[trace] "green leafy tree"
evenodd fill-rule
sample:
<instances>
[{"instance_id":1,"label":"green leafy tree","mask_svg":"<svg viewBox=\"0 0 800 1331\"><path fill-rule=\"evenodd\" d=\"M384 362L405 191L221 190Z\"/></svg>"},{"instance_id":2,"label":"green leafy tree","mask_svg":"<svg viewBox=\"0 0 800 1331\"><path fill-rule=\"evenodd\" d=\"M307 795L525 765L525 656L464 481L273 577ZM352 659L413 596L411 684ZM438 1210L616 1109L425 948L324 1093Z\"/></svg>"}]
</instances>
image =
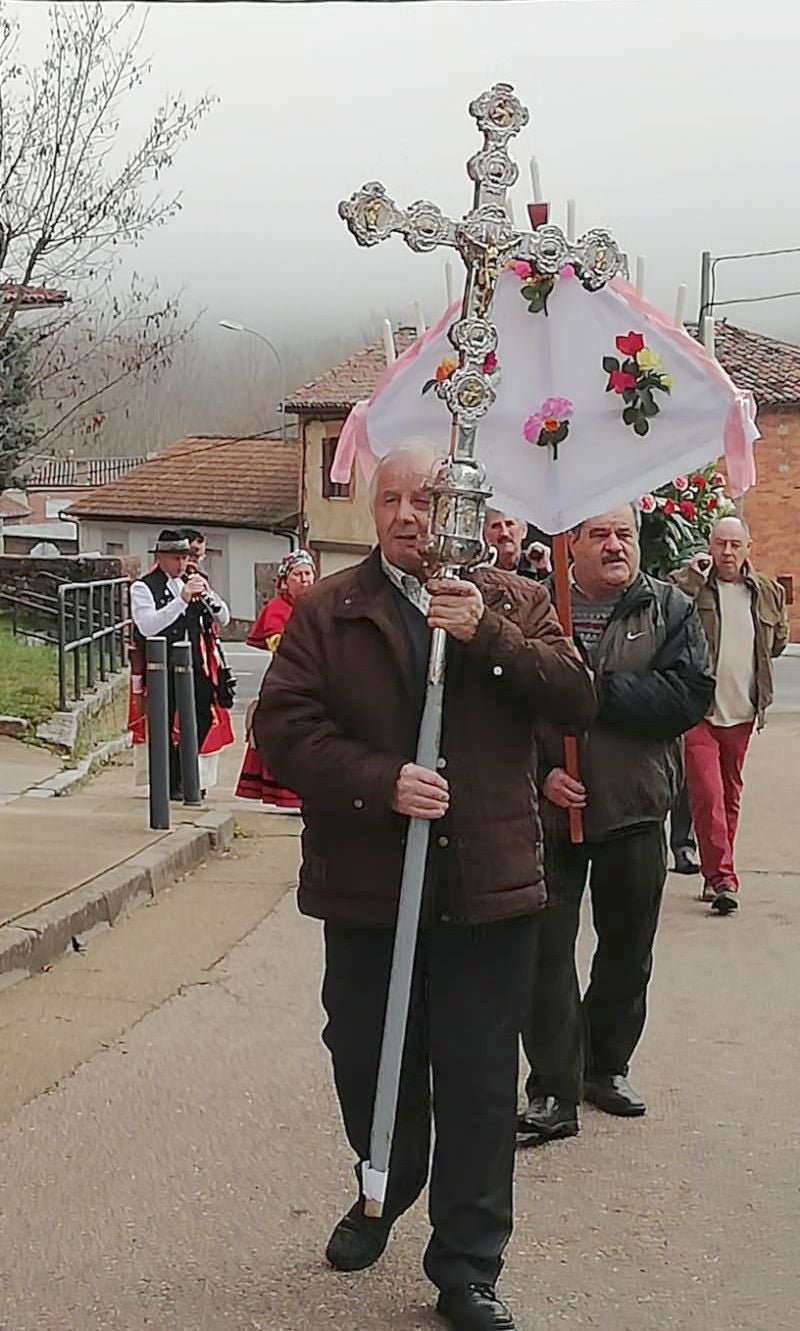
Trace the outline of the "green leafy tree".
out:
<instances>
[{"instance_id":1,"label":"green leafy tree","mask_svg":"<svg viewBox=\"0 0 800 1331\"><path fill-rule=\"evenodd\" d=\"M30 400L32 392L32 346L23 333L11 328L0 344L0 492L8 485L18 460L36 447L37 433L30 410Z\"/></svg>"}]
</instances>

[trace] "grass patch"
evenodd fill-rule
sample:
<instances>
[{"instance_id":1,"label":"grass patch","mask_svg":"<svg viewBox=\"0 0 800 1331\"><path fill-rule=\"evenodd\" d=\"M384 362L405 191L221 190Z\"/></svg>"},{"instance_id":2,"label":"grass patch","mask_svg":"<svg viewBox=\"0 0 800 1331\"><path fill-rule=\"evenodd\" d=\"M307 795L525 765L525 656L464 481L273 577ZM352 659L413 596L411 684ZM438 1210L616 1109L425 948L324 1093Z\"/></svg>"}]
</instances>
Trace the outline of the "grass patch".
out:
<instances>
[{"instance_id":1,"label":"grass patch","mask_svg":"<svg viewBox=\"0 0 800 1331\"><path fill-rule=\"evenodd\" d=\"M22 717L34 723L47 719L58 707L58 674L57 653L54 647L46 644L28 645L14 638L9 627L0 622L0 713Z\"/></svg>"}]
</instances>

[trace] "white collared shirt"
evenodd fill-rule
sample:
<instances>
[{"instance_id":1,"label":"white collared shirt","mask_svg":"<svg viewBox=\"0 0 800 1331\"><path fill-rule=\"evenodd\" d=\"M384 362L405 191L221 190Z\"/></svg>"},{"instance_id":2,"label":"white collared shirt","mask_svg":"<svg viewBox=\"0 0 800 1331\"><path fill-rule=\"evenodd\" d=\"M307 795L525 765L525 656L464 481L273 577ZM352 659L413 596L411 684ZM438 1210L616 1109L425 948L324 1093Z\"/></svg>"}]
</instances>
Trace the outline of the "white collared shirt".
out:
<instances>
[{"instance_id":1,"label":"white collared shirt","mask_svg":"<svg viewBox=\"0 0 800 1331\"><path fill-rule=\"evenodd\" d=\"M142 636L148 638L160 635L186 611L187 605L182 596L185 584L180 578L168 577L165 584L172 597L160 608L156 608L154 597L148 585L141 580L133 581L130 590L131 618ZM206 593L209 600L220 607L213 616L214 622L224 627L230 622L230 613L228 607L217 594L209 588Z\"/></svg>"},{"instance_id":2,"label":"white collared shirt","mask_svg":"<svg viewBox=\"0 0 800 1331\"><path fill-rule=\"evenodd\" d=\"M431 599L430 594L417 577L398 568L389 562L381 550L381 563L384 574L403 596L426 618L430 609Z\"/></svg>"}]
</instances>

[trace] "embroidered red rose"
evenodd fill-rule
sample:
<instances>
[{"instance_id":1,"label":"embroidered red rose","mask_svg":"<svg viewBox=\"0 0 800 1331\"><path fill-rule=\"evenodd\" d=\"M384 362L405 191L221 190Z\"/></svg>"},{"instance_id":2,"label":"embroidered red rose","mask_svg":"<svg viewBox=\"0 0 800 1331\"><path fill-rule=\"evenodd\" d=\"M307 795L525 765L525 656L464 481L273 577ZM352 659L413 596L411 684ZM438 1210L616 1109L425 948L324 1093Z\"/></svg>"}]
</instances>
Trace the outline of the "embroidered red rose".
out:
<instances>
[{"instance_id":1,"label":"embroidered red rose","mask_svg":"<svg viewBox=\"0 0 800 1331\"><path fill-rule=\"evenodd\" d=\"M642 334L630 331L627 336L621 335L616 338L616 346L618 351L622 354L629 357L634 357L645 347L644 338Z\"/></svg>"},{"instance_id":2,"label":"embroidered red rose","mask_svg":"<svg viewBox=\"0 0 800 1331\"><path fill-rule=\"evenodd\" d=\"M708 511L715 511L718 506L718 501L715 496L711 495L707 501L707 507Z\"/></svg>"},{"instance_id":3,"label":"embroidered red rose","mask_svg":"<svg viewBox=\"0 0 800 1331\"><path fill-rule=\"evenodd\" d=\"M672 516L675 512L677 507L675 501L671 498L668 497L664 499L662 507L663 511L666 516Z\"/></svg>"},{"instance_id":4,"label":"embroidered red rose","mask_svg":"<svg viewBox=\"0 0 800 1331\"><path fill-rule=\"evenodd\" d=\"M689 500L682 500L679 505L680 514L689 522L694 521L697 515L697 510L695 504Z\"/></svg>"},{"instance_id":5,"label":"embroidered red rose","mask_svg":"<svg viewBox=\"0 0 800 1331\"><path fill-rule=\"evenodd\" d=\"M627 390L635 387L637 382L635 376L625 371L619 370L611 372L609 381L611 389L618 394L621 394Z\"/></svg>"},{"instance_id":6,"label":"embroidered red rose","mask_svg":"<svg viewBox=\"0 0 800 1331\"><path fill-rule=\"evenodd\" d=\"M706 478L701 474L697 474L691 477L691 485L700 493L706 490L707 486Z\"/></svg>"}]
</instances>

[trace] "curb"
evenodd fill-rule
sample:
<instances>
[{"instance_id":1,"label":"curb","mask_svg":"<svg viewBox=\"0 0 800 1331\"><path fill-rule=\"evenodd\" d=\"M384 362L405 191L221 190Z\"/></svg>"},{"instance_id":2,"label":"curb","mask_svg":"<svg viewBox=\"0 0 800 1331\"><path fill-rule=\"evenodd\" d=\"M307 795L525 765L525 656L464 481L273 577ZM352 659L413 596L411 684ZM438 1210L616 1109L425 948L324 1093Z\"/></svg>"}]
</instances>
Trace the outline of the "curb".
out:
<instances>
[{"instance_id":1,"label":"curb","mask_svg":"<svg viewBox=\"0 0 800 1331\"><path fill-rule=\"evenodd\" d=\"M209 811L191 824L180 826L123 864L104 872L80 887L0 928L0 989L26 978L52 963L73 946L73 939L87 937L101 927L112 927L124 915L168 888L177 880L207 860L213 852L223 852L231 846L234 835L234 818L228 813Z\"/></svg>"},{"instance_id":2,"label":"curb","mask_svg":"<svg viewBox=\"0 0 800 1331\"><path fill-rule=\"evenodd\" d=\"M131 735L127 733L94 747L74 768L67 768L22 792L27 798L45 798L56 797L68 794L93 774L96 768L104 764L113 757L127 750L131 745Z\"/></svg>"}]
</instances>

